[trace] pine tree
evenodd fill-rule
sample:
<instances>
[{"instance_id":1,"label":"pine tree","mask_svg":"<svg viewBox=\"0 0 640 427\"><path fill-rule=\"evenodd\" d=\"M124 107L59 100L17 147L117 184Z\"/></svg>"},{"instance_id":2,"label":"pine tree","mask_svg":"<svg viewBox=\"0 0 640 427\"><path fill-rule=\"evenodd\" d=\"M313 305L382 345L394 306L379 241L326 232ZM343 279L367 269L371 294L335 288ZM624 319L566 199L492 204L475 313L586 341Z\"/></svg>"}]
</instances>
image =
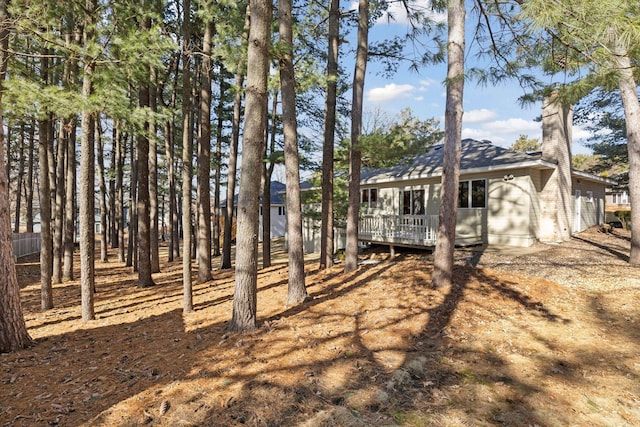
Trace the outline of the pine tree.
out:
<instances>
[{"instance_id":1,"label":"pine tree","mask_svg":"<svg viewBox=\"0 0 640 427\"><path fill-rule=\"evenodd\" d=\"M333 211L334 185L334 153L338 75L339 41L339 25L340 21L339 0L330 0L328 23L327 84L325 99L325 116L323 138L322 196L321 215L321 243L320 268L330 268L333 264L333 258L334 238L333 233L334 215Z\"/></svg>"},{"instance_id":2,"label":"pine tree","mask_svg":"<svg viewBox=\"0 0 640 427\"><path fill-rule=\"evenodd\" d=\"M362 129L363 100L368 50L369 0L359 0L358 15L358 27L356 61L353 82L353 89L351 116L351 137L349 179L349 196L346 232L345 265L344 272L351 272L357 269L358 261L358 226L360 202L360 184L361 152L358 144Z\"/></svg>"},{"instance_id":3,"label":"pine tree","mask_svg":"<svg viewBox=\"0 0 640 427\"><path fill-rule=\"evenodd\" d=\"M432 278L432 287L437 288L451 287L452 283L455 240L458 187L460 170L461 137L463 108L465 31L464 25L466 12L464 0L449 0L447 5L448 21L447 66L447 92L445 118L445 132L444 153L438 230L434 258L434 272Z\"/></svg>"},{"instance_id":4,"label":"pine tree","mask_svg":"<svg viewBox=\"0 0 640 427\"><path fill-rule=\"evenodd\" d=\"M280 41L283 51L279 60L282 97L282 107L284 142L284 154L286 177L286 203L289 273L287 304L292 305L298 304L309 298L305 285L304 272L304 256L302 226L302 216L300 186L300 169L296 113L296 83L293 60L293 24L291 0L279 0L278 7Z\"/></svg>"},{"instance_id":5,"label":"pine tree","mask_svg":"<svg viewBox=\"0 0 640 427\"><path fill-rule=\"evenodd\" d=\"M0 267L0 322L0 353L22 349L31 344L31 338L28 333L22 312L19 287L15 267L12 240L9 199L9 184L6 170L3 166L0 170L0 257L3 261ZM2 98L4 81L6 76L9 34L9 17L7 11L7 0L0 0L0 123L4 123ZM4 126L0 126L0 165L4 164L4 157L5 149Z\"/></svg>"},{"instance_id":6,"label":"pine tree","mask_svg":"<svg viewBox=\"0 0 640 427\"><path fill-rule=\"evenodd\" d=\"M211 48L213 30L213 22L205 22L202 54L200 96L200 135L198 147L198 168L197 172L198 194L198 247L197 251L198 263L198 282L202 283L212 280L211 269L211 208L210 185L211 159Z\"/></svg>"},{"instance_id":7,"label":"pine tree","mask_svg":"<svg viewBox=\"0 0 640 427\"><path fill-rule=\"evenodd\" d=\"M255 329L257 325L257 276L259 204L260 175L266 122L265 114L268 94L267 81L269 65L270 30L272 15L272 5L270 0L250 0L250 6L251 26L250 24L247 63L247 85L246 118L243 145L242 170L238 202L237 248L242 248L236 255L236 275L232 317L227 330L240 332Z\"/></svg>"},{"instance_id":8,"label":"pine tree","mask_svg":"<svg viewBox=\"0 0 640 427\"><path fill-rule=\"evenodd\" d=\"M192 148L191 109L191 76L190 65L191 61L190 50L191 28L190 17L191 9L190 0L184 0L183 7L183 63L182 78L183 83L182 112L183 118L182 141L182 214L183 246L182 264L183 268L183 311L187 313L193 311L193 304L191 270L191 256L192 234L191 212Z\"/></svg>"}]
</instances>

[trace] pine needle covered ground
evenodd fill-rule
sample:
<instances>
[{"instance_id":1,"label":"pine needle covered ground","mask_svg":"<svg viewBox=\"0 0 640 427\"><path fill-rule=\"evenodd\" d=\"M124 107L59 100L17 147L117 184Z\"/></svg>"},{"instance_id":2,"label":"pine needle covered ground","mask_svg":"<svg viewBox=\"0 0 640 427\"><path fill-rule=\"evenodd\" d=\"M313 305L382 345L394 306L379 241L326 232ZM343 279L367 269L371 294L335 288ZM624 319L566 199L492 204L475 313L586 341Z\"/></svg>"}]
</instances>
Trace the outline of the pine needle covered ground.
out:
<instances>
[{"instance_id":1,"label":"pine needle covered ground","mask_svg":"<svg viewBox=\"0 0 640 427\"><path fill-rule=\"evenodd\" d=\"M429 288L432 266L428 253L404 252L392 257L374 250L362 257L366 260L354 274L343 275L341 265L320 273L314 260L307 263L307 286L314 300L297 307L285 307L287 279L286 258L277 258L275 266L259 273L258 311L261 328L247 335L225 334L226 322L230 319L234 279L232 271L214 273L215 281L194 286L195 314L181 314L181 261L162 266L163 273L155 275L156 288L136 288L136 275L119 263L97 264L96 322L81 322L79 281L54 286L55 310L40 312L38 258L22 260L18 267L27 324L36 345L16 353L0 355L0 425L191 426L369 426L380 425L451 426L483 425L552 426L640 425L640 269L627 266L629 235L588 231L562 245L538 246L527 251L467 249L458 251L454 287L443 292Z\"/></svg>"}]
</instances>

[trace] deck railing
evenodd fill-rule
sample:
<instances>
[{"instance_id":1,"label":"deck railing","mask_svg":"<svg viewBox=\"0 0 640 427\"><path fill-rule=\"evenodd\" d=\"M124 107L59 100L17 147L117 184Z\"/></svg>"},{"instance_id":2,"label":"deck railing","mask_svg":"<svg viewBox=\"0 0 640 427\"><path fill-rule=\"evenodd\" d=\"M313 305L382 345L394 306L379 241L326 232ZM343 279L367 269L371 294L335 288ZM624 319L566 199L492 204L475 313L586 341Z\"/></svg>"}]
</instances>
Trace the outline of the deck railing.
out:
<instances>
[{"instance_id":1,"label":"deck railing","mask_svg":"<svg viewBox=\"0 0 640 427\"><path fill-rule=\"evenodd\" d=\"M373 242L388 243L397 243L423 245L435 244L438 224L438 215L374 215L366 214L361 216L359 224L359 238L362 240L368 240Z\"/></svg>"}]
</instances>

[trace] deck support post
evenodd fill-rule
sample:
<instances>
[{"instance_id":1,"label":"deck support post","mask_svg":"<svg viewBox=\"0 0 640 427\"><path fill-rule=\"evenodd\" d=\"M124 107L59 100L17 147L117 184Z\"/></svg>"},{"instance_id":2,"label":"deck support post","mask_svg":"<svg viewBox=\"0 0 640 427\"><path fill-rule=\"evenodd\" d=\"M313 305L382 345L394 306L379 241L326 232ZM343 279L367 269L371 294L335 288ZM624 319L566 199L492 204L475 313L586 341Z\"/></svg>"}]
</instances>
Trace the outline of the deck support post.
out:
<instances>
[{"instance_id":1,"label":"deck support post","mask_svg":"<svg viewBox=\"0 0 640 427\"><path fill-rule=\"evenodd\" d=\"M395 255L395 246L393 245L389 245L389 251L390 257L394 257Z\"/></svg>"}]
</instances>

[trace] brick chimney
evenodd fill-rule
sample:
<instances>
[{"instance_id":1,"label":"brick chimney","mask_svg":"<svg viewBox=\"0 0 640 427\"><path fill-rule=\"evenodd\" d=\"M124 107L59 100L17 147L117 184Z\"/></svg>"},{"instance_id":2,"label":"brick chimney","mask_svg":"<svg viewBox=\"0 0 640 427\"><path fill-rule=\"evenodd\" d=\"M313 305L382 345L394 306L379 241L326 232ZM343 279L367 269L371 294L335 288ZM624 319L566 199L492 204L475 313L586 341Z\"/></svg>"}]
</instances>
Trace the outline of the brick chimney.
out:
<instances>
[{"instance_id":1,"label":"brick chimney","mask_svg":"<svg viewBox=\"0 0 640 427\"><path fill-rule=\"evenodd\" d=\"M539 234L539 240L547 242L557 242L567 240L571 237L573 218L573 204L571 170L572 125L573 113L572 107L559 102L555 93L554 94L543 100L542 125L542 159L558 165L554 171L543 171L543 188L540 195L541 219Z\"/></svg>"}]
</instances>

